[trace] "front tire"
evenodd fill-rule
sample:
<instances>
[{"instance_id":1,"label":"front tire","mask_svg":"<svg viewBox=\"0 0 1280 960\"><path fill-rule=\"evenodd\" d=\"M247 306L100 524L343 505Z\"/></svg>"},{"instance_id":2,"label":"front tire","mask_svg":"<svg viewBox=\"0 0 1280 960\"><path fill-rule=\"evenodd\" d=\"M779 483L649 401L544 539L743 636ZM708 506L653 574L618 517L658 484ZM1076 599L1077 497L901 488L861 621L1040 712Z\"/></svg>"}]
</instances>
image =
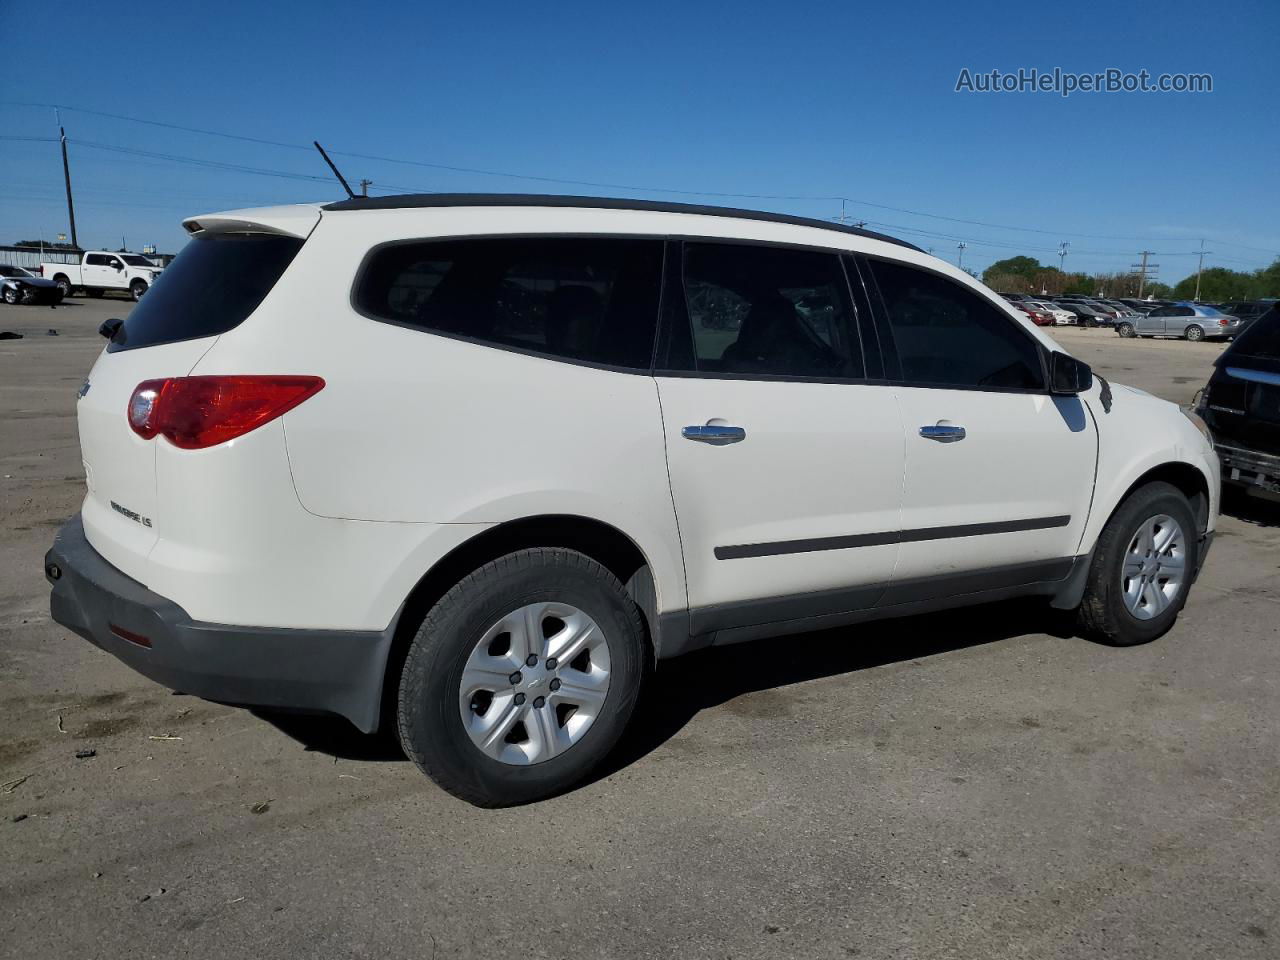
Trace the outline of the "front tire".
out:
<instances>
[{"instance_id":1,"label":"front tire","mask_svg":"<svg viewBox=\"0 0 1280 960\"><path fill-rule=\"evenodd\" d=\"M1192 342L1197 342L1202 341L1205 337L1205 332L1203 328L1198 325L1193 324L1188 326L1184 332L1185 339Z\"/></svg>"},{"instance_id":2,"label":"front tire","mask_svg":"<svg viewBox=\"0 0 1280 960\"><path fill-rule=\"evenodd\" d=\"M1170 628L1185 603L1199 560L1198 528L1190 503L1181 491L1165 482L1153 482L1136 490L1119 507L1099 535L1078 616L1082 632L1091 639L1114 646L1133 646L1154 640Z\"/></svg>"},{"instance_id":3,"label":"front tire","mask_svg":"<svg viewBox=\"0 0 1280 960\"><path fill-rule=\"evenodd\" d=\"M55 282L61 292L64 299L69 298L72 294L72 287L67 277L63 276L56 276Z\"/></svg>"},{"instance_id":4,"label":"front tire","mask_svg":"<svg viewBox=\"0 0 1280 960\"><path fill-rule=\"evenodd\" d=\"M1123 322L1117 326L1116 331L1119 336L1123 338L1132 338L1136 336L1136 331L1132 324L1127 322Z\"/></svg>"},{"instance_id":5,"label":"front tire","mask_svg":"<svg viewBox=\"0 0 1280 960\"><path fill-rule=\"evenodd\" d=\"M639 694L647 649L641 614L616 577L593 559L569 549L539 548L510 553L476 570L448 591L428 612L410 646L400 679L397 719L402 748L424 773L445 790L479 807L518 805L554 795L582 781L608 754L624 732Z\"/></svg>"},{"instance_id":6,"label":"front tire","mask_svg":"<svg viewBox=\"0 0 1280 960\"><path fill-rule=\"evenodd\" d=\"M148 288L146 282L139 280L135 280L131 285L129 289L132 301L139 301L146 292Z\"/></svg>"}]
</instances>

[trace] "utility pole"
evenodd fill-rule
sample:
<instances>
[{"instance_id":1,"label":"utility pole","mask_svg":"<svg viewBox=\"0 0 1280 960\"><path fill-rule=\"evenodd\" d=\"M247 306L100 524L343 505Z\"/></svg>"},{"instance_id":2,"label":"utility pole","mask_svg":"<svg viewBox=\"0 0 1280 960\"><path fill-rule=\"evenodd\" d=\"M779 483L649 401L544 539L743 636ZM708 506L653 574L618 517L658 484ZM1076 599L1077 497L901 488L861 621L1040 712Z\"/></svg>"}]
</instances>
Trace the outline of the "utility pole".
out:
<instances>
[{"instance_id":1,"label":"utility pole","mask_svg":"<svg viewBox=\"0 0 1280 960\"><path fill-rule=\"evenodd\" d=\"M1203 266L1203 259L1206 254L1212 254L1213 252L1204 250L1204 241L1202 238L1200 242L1199 258L1197 270L1194 300L1199 302L1200 296L1201 275Z\"/></svg>"},{"instance_id":2,"label":"utility pole","mask_svg":"<svg viewBox=\"0 0 1280 960\"><path fill-rule=\"evenodd\" d=\"M957 246L958 252L958 267L962 270L963 253L967 246L967 245L964 241L960 241Z\"/></svg>"},{"instance_id":3,"label":"utility pole","mask_svg":"<svg viewBox=\"0 0 1280 960\"><path fill-rule=\"evenodd\" d=\"M360 181L361 191L361 197L368 197L368 187L372 185L372 181L368 179L363 179Z\"/></svg>"},{"instance_id":4,"label":"utility pole","mask_svg":"<svg viewBox=\"0 0 1280 960\"><path fill-rule=\"evenodd\" d=\"M1060 272L1065 272L1065 257L1068 252L1069 242L1065 241L1062 241L1059 246L1058 254L1060 258Z\"/></svg>"},{"instance_id":5,"label":"utility pole","mask_svg":"<svg viewBox=\"0 0 1280 960\"><path fill-rule=\"evenodd\" d=\"M74 214L74 210L67 149L67 142L65 131L60 122L60 117L55 107L55 118L59 125L62 162L64 169L64 177L69 219L71 239L73 248L79 249Z\"/></svg>"},{"instance_id":6,"label":"utility pole","mask_svg":"<svg viewBox=\"0 0 1280 960\"><path fill-rule=\"evenodd\" d=\"M1148 257L1154 254L1152 251L1145 250L1140 252L1142 259L1141 264L1132 264L1131 269L1138 273L1139 277L1138 299L1142 299L1143 292L1147 281L1154 278L1155 272L1159 269L1159 264L1149 264Z\"/></svg>"}]
</instances>

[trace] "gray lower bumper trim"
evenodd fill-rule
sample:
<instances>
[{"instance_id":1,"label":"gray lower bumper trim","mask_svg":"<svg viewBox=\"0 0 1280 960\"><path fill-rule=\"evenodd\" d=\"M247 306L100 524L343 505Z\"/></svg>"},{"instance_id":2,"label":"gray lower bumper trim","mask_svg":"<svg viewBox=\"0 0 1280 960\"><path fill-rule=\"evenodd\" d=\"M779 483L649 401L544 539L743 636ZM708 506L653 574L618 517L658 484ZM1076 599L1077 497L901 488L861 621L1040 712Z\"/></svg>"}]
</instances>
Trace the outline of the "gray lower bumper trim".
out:
<instances>
[{"instance_id":1,"label":"gray lower bumper trim","mask_svg":"<svg viewBox=\"0 0 1280 960\"><path fill-rule=\"evenodd\" d=\"M45 575L52 585L51 617L163 686L210 700L240 705L285 708L336 714L345 717L363 731L372 733L378 725L382 686L395 623L382 632L281 629L232 626L194 621L181 607L126 576L97 553L88 543L78 514L62 526L45 558ZM128 636L150 641L147 648Z\"/></svg>"}]
</instances>

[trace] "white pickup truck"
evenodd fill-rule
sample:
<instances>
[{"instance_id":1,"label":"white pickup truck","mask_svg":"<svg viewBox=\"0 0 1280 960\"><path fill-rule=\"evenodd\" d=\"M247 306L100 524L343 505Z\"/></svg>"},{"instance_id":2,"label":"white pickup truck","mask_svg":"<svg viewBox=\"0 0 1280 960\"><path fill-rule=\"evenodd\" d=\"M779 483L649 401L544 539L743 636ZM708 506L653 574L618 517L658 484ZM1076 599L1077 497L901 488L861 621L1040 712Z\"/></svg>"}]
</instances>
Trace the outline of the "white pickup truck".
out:
<instances>
[{"instance_id":1,"label":"white pickup truck","mask_svg":"<svg viewBox=\"0 0 1280 960\"><path fill-rule=\"evenodd\" d=\"M103 251L92 251L84 253L81 264L45 262L40 265L40 272L43 277L53 280L61 289L64 297L69 297L78 290L82 290L90 296L99 297L106 291L113 290L126 291L135 302L148 290L163 269L141 255Z\"/></svg>"}]
</instances>

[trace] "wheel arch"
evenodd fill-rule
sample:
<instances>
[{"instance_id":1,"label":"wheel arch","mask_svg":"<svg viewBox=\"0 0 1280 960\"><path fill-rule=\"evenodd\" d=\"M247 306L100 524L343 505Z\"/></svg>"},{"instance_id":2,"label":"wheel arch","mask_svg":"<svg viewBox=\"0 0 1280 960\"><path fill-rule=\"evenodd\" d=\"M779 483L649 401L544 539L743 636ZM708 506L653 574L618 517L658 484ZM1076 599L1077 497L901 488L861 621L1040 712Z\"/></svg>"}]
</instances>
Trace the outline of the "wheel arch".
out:
<instances>
[{"instance_id":1,"label":"wheel arch","mask_svg":"<svg viewBox=\"0 0 1280 960\"><path fill-rule=\"evenodd\" d=\"M1208 481L1200 469L1187 461L1168 461L1149 469L1134 481L1117 501L1107 519L1138 489L1148 483L1162 481L1179 489L1188 499L1196 519L1198 533L1203 534L1207 531L1210 505L1210 490Z\"/></svg>"},{"instance_id":2,"label":"wheel arch","mask_svg":"<svg viewBox=\"0 0 1280 960\"><path fill-rule=\"evenodd\" d=\"M659 646L659 622L657 589L650 562L636 541L615 526L593 518L564 514L547 514L506 521L482 530L441 557L421 576L400 607L396 620L383 681L381 714L385 725L396 701L396 689L409 646L426 612L455 584L477 568L510 552L533 547L559 547L576 550L594 559L616 576L639 607L646 628L647 658L652 664Z\"/></svg>"}]
</instances>

